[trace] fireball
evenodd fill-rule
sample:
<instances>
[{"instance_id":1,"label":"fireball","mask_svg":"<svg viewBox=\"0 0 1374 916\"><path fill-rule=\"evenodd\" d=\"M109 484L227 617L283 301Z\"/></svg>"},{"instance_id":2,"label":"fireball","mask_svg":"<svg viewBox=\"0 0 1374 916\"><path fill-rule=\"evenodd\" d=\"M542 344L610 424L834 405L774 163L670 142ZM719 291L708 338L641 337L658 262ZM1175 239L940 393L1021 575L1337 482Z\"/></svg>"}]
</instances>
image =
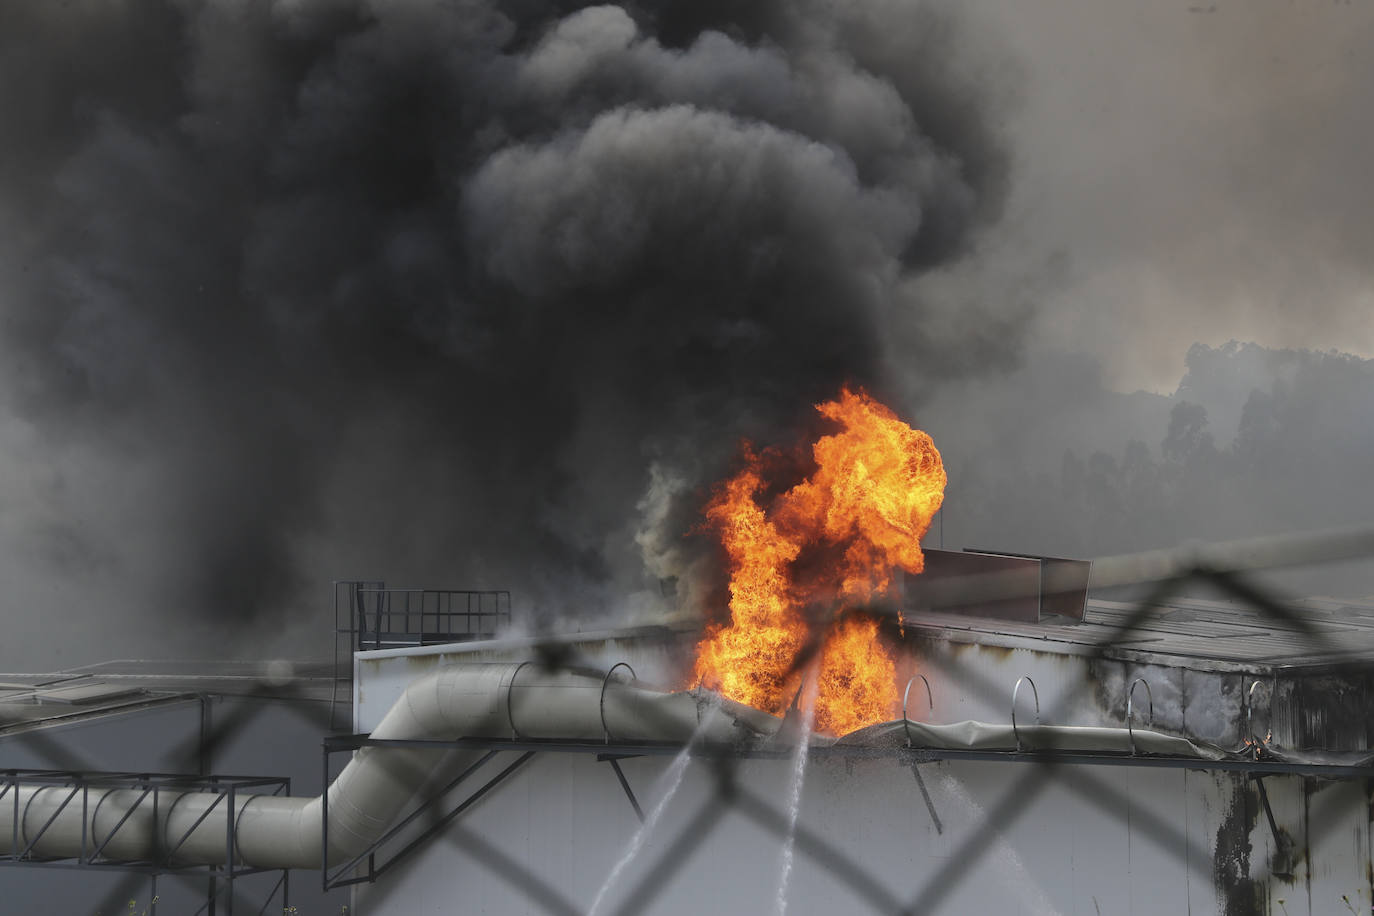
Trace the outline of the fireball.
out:
<instances>
[{"instance_id":1,"label":"fireball","mask_svg":"<svg viewBox=\"0 0 1374 916\"><path fill-rule=\"evenodd\" d=\"M817 627L825 627L817 672L816 729L838 735L897 715L899 702L893 657L879 639L877 620L852 612L877 602L895 602L893 569L919 574L925 566L920 543L941 503L947 478L940 457L929 435L908 425L866 393L845 388L837 399L816 405L819 412L841 428L811 445L815 471L764 507L759 498L768 488L765 458L745 445L743 469L719 487L706 509L707 523L718 535L729 562L730 623L711 627L699 645L692 681L717 690L726 697L775 714L783 713L800 686L797 658ZM808 620L807 609L826 609L820 621Z\"/></svg>"}]
</instances>

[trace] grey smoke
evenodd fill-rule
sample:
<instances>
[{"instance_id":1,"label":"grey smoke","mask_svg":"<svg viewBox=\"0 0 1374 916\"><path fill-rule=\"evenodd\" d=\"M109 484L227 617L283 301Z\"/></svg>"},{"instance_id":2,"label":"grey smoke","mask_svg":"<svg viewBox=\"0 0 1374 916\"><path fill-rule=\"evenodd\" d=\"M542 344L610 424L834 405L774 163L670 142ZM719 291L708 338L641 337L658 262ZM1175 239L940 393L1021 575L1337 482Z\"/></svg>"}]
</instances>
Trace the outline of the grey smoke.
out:
<instances>
[{"instance_id":1,"label":"grey smoke","mask_svg":"<svg viewBox=\"0 0 1374 916\"><path fill-rule=\"evenodd\" d=\"M1233 338L1275 348L1333 349L1374 357L1369 268L1374 259L1374 236L1368 214L1374 207L1374 183L1367 181L1367 150L1374 139L1374 58L1364 52L1374 32L1374 8L1367 4L1285 0L1151 4L1124 9L1090 0L994 1L975 4L980 19L1005 38L1026 70L1024 102L1007 120L1015 154L1014 190L993 242L1001 268L1059 258L1058 278L1039 298L1039 318L1027 350L1092 354L1111 389L1171 391L1183 372L1184 357L1194 341L1220 347Z\"/></svg>"},{"instance_id":2,"label":"grey smoke","mask_svg":"<svg viewBox=\"0 0 1374 916\"><path fill-rule=\"evenodd\" d=\"M1187 352L1185 374L1171 395L1112 393L1086 360L1073 367L1026 366L1017 372L1021 401L997 384L999 413L981 413L1001 433L1000 449L961 432L968 424L959 411L978 410L980 395L964 392L929 410L933 435L955 444L943 453L951 469L944 532L948 544L1089 557L1168 547L1183 543L1368 525L1374 514L1374 489L1369 485L1374 456L1374 361L1335 352L1276 349L1234 342L1220 347L1196 345ZM1374 562L1307 569L1279 581L1295 595L1374 595ZM1036 406L1016 419L1028 400Z\"/></svg>"},{"instance_id":3,"label":"grey smoke","mask_svg":"<svg viewBox=\"0 0 1374 916\"><path fill-rule=\"evenodd\" d=\"M535 612L594 615L700 562L701 550L681 541L705 486L722 472L740 436L776 439L847 380L899 395L922 381L1013 364L1029 309L932 294L924 279L971 256L1007 200L1009 155L998 121L1011 101L999 54L949 10L900 4L650 2L595 7L535 2L376 3L335 1L85 3L7 5L0 12L0 118L8 138L0 185L0 349L3 359L0 531L12 613L26 620L4 646L17 656L80 621L96 621L100 655L136 652L149 620L173 621L162 636L178 651L224 651L222 632L281 631L318 650L329 578L356 576L513 589Z\"/></svg>"}]
</instances>

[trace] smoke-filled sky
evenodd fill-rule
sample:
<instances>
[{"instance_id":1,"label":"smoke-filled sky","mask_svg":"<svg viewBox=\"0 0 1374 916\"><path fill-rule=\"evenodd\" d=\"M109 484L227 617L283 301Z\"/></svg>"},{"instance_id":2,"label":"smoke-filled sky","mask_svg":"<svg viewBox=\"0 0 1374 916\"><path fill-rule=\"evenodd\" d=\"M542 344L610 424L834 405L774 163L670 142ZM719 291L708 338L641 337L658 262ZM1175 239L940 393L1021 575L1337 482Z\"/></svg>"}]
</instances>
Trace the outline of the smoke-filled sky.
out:
<instances>
[{"instance_id":1,"label":"smoke-filled sky","mask_svg":"<svg viewBox=\"0 0 1374 916\"><path fill-rule=\"evenodd\" d=\"M1177 513L1148 524L1087 501L1095 452L1125 467L1136 439L1182 513L1207 430L1219 462L1244 460L1232 444L1256 388L1277 406L1247 444L1313 433L1292 392L1340 406L1319 430L1349 430L1344 411L1369 402L1369 363L1328 373L1324 356L1188 349L1232 340L1374 355L1364 264L1374 263L1364 174L1373 13L1362 5L1272 2L1117 9L1075 0L1034 3L645 2L604 7L530 0L456 2L77 0L0 7L0 553L7 627L0 664L34 666L132 654L328 651L330 579L380 576L395 584L511 588L525 613L588 620L654 612L702 596L703 546L688 535L708 485L725 473L740 437L774 443L815 428L809 405L856 381L930 429L946 456L969 540L1017 530L1015 549L1103 550L1122 543L1334 523L1369 501L1293 516L1288 501L1256 519L1250 487L1287 488L1299 472L1224 465L1237 502L1216 502L1205 526ZM1043 522L1015 482L1048 467L1082 520ZM1368 434L1341 438L1328 489L1367 484ZM1169 412L1190 398L1212 425Z\"/></svg>"},{"instance_id":2,"label":"smoke-filled sky","mask_svg":"<svg viewBox=\"0 0 1374 916\"><path fill-rule=\"evenodd\" d=\"M1012 43L1026 71L1022 105L1012 123L1015 201L1001 227L1010 252L1060 253L1055 288L1043 298L1039 339L1100 355L1114 387L1174 390L1190 343L1251 340L1270 347L1331 348L1374 356L1374 299L1368 271L1374 245L1374 184L1366 178L1373 130L1374 60L1366 51L1374 37L1374 8L1364 3L1275 0L1131 4L1129 9L1079 0L1004 5L985 18Z\"/></svg>"}]
</instances>

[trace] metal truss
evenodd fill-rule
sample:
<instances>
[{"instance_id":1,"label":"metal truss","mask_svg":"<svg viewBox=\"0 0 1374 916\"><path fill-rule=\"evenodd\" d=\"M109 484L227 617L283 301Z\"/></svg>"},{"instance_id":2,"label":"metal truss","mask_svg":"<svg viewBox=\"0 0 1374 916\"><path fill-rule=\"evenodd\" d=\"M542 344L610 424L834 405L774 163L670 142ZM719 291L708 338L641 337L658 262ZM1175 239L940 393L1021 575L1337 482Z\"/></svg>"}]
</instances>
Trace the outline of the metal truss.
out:
<instances>
[{"instance_id":1,"label":"metal truss","mask_svg":"<svg viewBox=\"0 0 1374 916\"><path fill-rule=\"evenodd\" d=\"M209 879L207 901L196 913L216 913L217 900L223 893L225 914L234 914L234 880L249 875L280 870L236 864L236 817L226 817L225 865L177 865L174 858L186 841L214 810L223 805L225 811L233 812L239 792L290 796L290 778L126 772L98 772L31 769L0 769L0 808L7 808L12 852L0 856L0 866L15 866L127 872L150 875L153 890L149 913L156 913L158 875L202 873ZM105 851L139 808L151 810L154 825L159 823L159 812L169 792L175 798L190 792L210 793L216 797L181 836L153 857L142 859L116 859ZM49 857L37 853L40 842L62 811L74 803L82 807L81 851L74 857ZM67 792L57 809L21 849L21 824L24 813L19 802L19 788L37 785ZM88 832L89 814L104 793L114 790L139 791L140 795L106 836L98 840ZM289 871L280 868L281 875L258 912L265 913L279 892L282 911L289 910Z\"/></svg>"}]
</instances>

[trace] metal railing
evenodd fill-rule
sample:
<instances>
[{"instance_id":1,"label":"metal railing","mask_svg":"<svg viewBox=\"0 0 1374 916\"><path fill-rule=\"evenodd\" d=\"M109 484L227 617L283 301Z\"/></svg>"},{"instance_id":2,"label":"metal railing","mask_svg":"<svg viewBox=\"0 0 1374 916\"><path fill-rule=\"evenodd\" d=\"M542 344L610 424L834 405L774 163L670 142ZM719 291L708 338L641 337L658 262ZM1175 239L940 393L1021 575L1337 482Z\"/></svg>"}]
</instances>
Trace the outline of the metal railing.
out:
<instances>
[{"instance_id":1,"label":"metal railing","mask_svg":"<svg viewBox=\"0 0 1374 916\"><path fill-rule=\"evenodd\" d=\"M511 596L509 590L474 590L389 587L381 580L338 580L333 583L335 623L334 665L334 695L331 701L330 723L335 726L335 711L340 704L340 694L352 681L352 655L356 651L444 644L490 638L508 626L511 620Z\"/></svg>"},{"instance_id":2,"label":"metal railing","mask_svg":"<svg viewBox=\"0 0 1374 916\"><path fill-rule=\"evenodd\" d=\"M390 587L379 581L348 580L335 582L336 632L349 636L350 651L439 644L492 637L511 621L511 592L504 590L473 590Z\"/></svg>"}]
</instances>

